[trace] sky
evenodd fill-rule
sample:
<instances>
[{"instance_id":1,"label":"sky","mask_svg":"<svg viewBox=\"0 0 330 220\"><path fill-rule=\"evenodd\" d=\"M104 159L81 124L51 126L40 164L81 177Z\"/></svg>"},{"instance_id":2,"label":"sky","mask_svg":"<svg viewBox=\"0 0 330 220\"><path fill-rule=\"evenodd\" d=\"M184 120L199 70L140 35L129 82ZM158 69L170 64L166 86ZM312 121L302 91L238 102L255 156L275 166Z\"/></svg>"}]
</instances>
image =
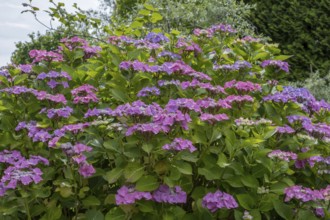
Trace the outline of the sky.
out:
<instances>
[{"instance_id":1,"label":"sky","mask_svg":"<svg viewBox=\"0 0 330 220\"><path fill-rule=\"evenodd\" d=\"M5 65L10 62L10 57L12 53L15 49L15 42L24 41L29 41L28 33L37 32L45 33L46 28L37 22L34 17L31 13L25 13L21 14L21 11L27 9L22 6L22 3L29 3L29 0L0 0L0 63L0 67ZM77 3L80 8L85 10L90 9L98 9L99 5L99 0L54 0L54 2L61 2L65 3L65 7L69 12L73 12L74 8L72 7L73 3ZM48 0L32 0L32 5L40 8L40 11L49 9L47 8L51 5ZM39 19L48 25L49 22L49 16L45 13L40 13Z\"/></svg>"}]
</instances>

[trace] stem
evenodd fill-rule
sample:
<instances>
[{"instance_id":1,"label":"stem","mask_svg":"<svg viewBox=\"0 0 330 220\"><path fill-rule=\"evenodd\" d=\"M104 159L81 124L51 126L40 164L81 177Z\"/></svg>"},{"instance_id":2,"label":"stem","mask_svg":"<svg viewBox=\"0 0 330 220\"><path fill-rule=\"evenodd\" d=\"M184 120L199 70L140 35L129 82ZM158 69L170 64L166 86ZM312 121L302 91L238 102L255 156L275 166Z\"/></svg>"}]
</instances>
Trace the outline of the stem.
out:
<instances>
[{"instance_id":1,"label":"stem","mask_svg":"<svg viewBox=\"0 0 330 220\"><path fill-rule=\"evenodd\" d=\"M29 208L27 198L24 198L24 205L26 212L27 218L28 220L32 220Z\"/></svg>"}]
</instances>

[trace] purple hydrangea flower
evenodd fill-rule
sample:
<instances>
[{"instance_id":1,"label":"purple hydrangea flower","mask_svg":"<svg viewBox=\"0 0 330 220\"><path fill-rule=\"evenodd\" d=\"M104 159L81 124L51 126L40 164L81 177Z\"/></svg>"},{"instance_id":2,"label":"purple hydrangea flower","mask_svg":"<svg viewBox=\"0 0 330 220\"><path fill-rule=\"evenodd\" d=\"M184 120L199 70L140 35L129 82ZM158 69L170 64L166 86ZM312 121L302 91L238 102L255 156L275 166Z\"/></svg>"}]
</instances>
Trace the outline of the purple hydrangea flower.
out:
<instances>
[{"instance_id":1,"label":"purple hydrangea flower","mask_svg":"<svg viewBox=\"0 0 330 220\"><path fill-rule=\"evenodd\" d=\"M244 82L242 81L231 80L233 81L226 82L224 86L225 89L229 88L233 88L239 91L250 92L257 91L261 91L261 85L256 83L253 83L249 81Z\"/></svg>"},{"instance_id":2,"label":"purple hydrangea flower","mask_svg":"<svg viewBox=\"0 0 330 220\"><path fill-rule=\"evenodd\" d=\"M82 163L84 164L80 165L78 172L84 177L87 178L85 177L89 177L91 176L96 172L94 167L91 165L87 163Z\"/></svg>"},{"instance_id":3,"label":"purple hydrangea flower","mask_svg":"<svg viewBox=\"0 0 330 220\"><path fill-rule=\"evenodd\" d=\"M164 42L169 42L169 39L161 33L157 33L151 32L150 33L149 32L145 38L144 38L145 40L150 42L153 43L159 43L163 41Z\"/></svg>"},{"instance_id":4,"label":"purple hydrangea flower","mask_svg":"<svg viewBox=\"0 0 330 220\"><path fill-rule=\"evenodd\" d=\"M289 72L289 64L286 62L278 60L266 60L261 63L261 67L266 68L264 67L270 66L275 67L281 70L282 70L287 73Z\"/></svg>"},{"instance_id":5,"label":"purple hydrangea flower","mask_svg":"<svg viewBox=\"0 0 330 220\"><path fill-rule=\"evenodd\" d=\"M181 187L177 186L171 188L166 185L160 185L159 188L152 193L153 200L159 203L166 203L175 204L186 203L187 197L187 196L186 192L182 191Z\"/></svg>"},{"instance_id":6,"label":"purple hydrangea flower","mask_svg":"<svg viewBox=\"0 0 330 220\"><path fill-rule=\"evenodd\" d=\"M209 193L203 197L202 204L203 207L208 209L212 212L216 212L219 209L223 209L223 208L227 209L231 209L239 207L235 199L229 194L217 190L215 193Z\"/></svg>"},{"instance_id":7,"label":"purple hydrangea flower","mask_svg":"<svg viewBox=\"0 0 330 220\"><path fill-rule=\"evenodd\" d=\"M184 139L180 138L175 138L171 144L167 144L162 147L162 149L167 150L173 150L177 151L188 150L191 152L193 152L197 150L198 149L194 146L193 145L191 141L189 140Z\"/></svg>"},{"instance_id":8,"label":"purple hydrangea flower","mask_svg":"<svg viewBox=\"0 0 330 220\"><path fill-rule=\"evenodd\" d=\"M203 121L207 121L211 123L227 120L230 118L225 114L214 114L216 115L206 113L202 113L200 117L201 120Z\"/></svg>"},{"instance_id":9,"label":"purple hydrangea flower","mask_svg":"<svg viewBox=\"0 0 330 220\"><path fill-rule=\"evenodd\" d=\"M53 62L59 62L63 61L63 56L60 54L56 52L43 50L31 50L29 53L30 59L31 57L33 59L33 63L42 62L40 61Z\"/></svg>"},{"instance_id":10,"label":"purple hydrangea flower","mask_svg":"<svg viewBox=\"0 0 330 220\"><path fill-rule=\"evenodd\" d=\"M116 197L115 195L117 205L128 204L133 204L138 200L144 199L147 200L151 200L152 198L152 196L150 192L143 192L137 191L132 187L122 186L117 192Z\"/></svg>"},{"instance_id":11,"label":"purple hydrangea flower","mask_svg":"<svg viewBox=\"0 0 330 220\"><path fill-rule=\"evenodd\" d=\"M297 154L296 154L292 152L287 152L279 150L275 150L273 151L269 153L268 152L268 157L271 158L279 158L281 160L285 160L283 161L289 162L291 160L296 160L298 158Z\"/></svg>"},{"instance_id":12,"label":"purple hydrangea flower","mask_svg":"<svg viewBox=\"0 0 330 220\"><path fill-rule=\"evenodd\" d=\"M160 91L159 88L158 88L154 86L152 87L146 87L142 89L138 92L137 97L144 97L152 95L156 95L156 96L160 95Z\"/></svg>"},{"instance_id":13,"label":"purple hydrangea flower","mask_svg":"<svg viewBox=\"0 0 330 220\"><path fill-rule=\"evenodd\" d=\"M86 84L81 86L80 86L72 90L71 93L74 99L73 98L73 103L76 104L81 103L86 104L92 102L98 102L99 100L96 95L95 93L97 90L96 88L91 85Z\"/></svg>"},{"instance_id":14,"label":"purple hydrangea flower","mask_svg":"<svg viewBox=\"0 0 330 220\"><path fill-rule=\"evenodd\" d=\"M295 199L299 200L303 202L315 201L324 199L324 197L321 191L317 190L313 190L309 188L298 185L296 185L289 187L285 188L284 192L286 197L284 201L287 202L293 199Z\"/></svg>"},{"instance_id":15,"label":"purple hydrangea flower","mask_svg":"<svg viewBox=\"0 0 330 220\"><path fill-rule=\"evenodd\" d=\"M32 65L30 64L21 64L17 67L24 73L30 73L32 70Z\"/></svg>"},{"instance_id":16,"label":"purple hydrangea flower","mask_svg":"<svg viewBox=\"0 0 330 220\"><path fill-rule=\"evenodd\" d=\"M295 130L289 126L287 125L283 125L285 126L277 126L276 128L276 132L282 134L290 134L295 133Z\"/></svg>"}]
</instances>

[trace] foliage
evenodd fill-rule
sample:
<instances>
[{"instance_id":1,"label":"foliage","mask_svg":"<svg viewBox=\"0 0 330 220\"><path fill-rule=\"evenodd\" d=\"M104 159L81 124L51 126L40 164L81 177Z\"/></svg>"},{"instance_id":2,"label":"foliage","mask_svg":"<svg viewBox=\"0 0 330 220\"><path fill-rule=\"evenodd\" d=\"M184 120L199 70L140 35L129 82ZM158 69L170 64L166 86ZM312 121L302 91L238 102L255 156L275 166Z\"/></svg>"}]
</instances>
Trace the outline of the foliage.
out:
<instances>
[{"instance_id":1,"label":"foliage","mask_svg":"<svg viewBox=\"0 0 330 220\"><path fill-rule=\"evenodd\" d=\"M128 26L104 30L111 35L107 43L100 42L98 46L90 46L85 40L75 37L62 40L58 51L31 50L29 54L33 59L32 65L11 66L1 71L0 158L0 216L23 219L246 219L317 219L316 215L329 219L329 118L330 104L318 101L306 90L284 87L278 84L287 74L287 56L280 55L280 51L275 45L262 43L259 39L249 37L239 38L231 26L220 24L207 29L196 29L192 35L185 36L174 30L165 34L145 31L145 26L156 23L160 18L155 8L145 4L145 11Z\"/></svg>"},{"instance_id":2,"label":"foliage","mask_svg":"<svg viewBox=\"0 0 330 220\"><path fill-rule=\"evenodd\" d=\"M30 41L15 43L16 48L14 52L12 53L11 60L14 64L27 63L31 63L32 61L28 54L30 50L34 49L43 50L56 50L60 39L64 38L65 35L63 33L56 31L55 32L51 31L47 31L44 35L39 33L41 32L28 34L29 40Z\"/></svg>"},{"instance_id":3,"label":"foliage","mask_svg":"<svg viewBox=\"0 0 330 220\"><path fill-rule=\"evenodd\" d=\"M176 29L185 32L191 31L195 28L200 27L200 28L207 27L215 23L223 23L230 24L236 28L240 33L247 34L253 34L254 27L248 20L248 14L253 7L251 6L235 0L207 0L202 1L198 0L176 1L159 0L139 1L116 1L116 4L112 1L103 0L105 8L115 5L114 16L120 22L130 22L136 18L139 11L142 13L147 13L143 9L143 4L146 3L153 6L155 8L159 9L158 12L163 15L164 18L155 24L152 24L150 28L159 28L164 31L169 32L173 29Z\"/></svg>"},{"instance_id":4,"label":"foliage","mask_svg":"<svg viewBox=\"0 0 330 220\"><path fill-rule=\"evenodd\" d=\"M310 90L313 95L317 98L320 99L324 99L329 102L330 100L330 72L326 75L323 77L321 77L319 72L313 72L315 73L310 73L310 77L306 78L304 81L292 82L289 83L290 85L298 87L304 87Z\"/></svg>"},{"instance_id":5,"label":"foliage","mask_svg":"<svg viewBox=\"0 0 330 220\"><path fill-rule=\"evenodd\" d=\"M301 81L308 76L308 72L314 72L319 69L322 77L326 75L330 68L330 62L328 58L330 51L330 40L328 36L330 35L329 8L330 0L318 1L311 1L307 0L301 1L296 1L286 0L282 1L272 0L268 1L258 0L245 0L246 3L256 3L257 6L251 15L251 19L258 31L270 37L279 44L284 53L294 55L289 61L293 73L291 79L299 80Z\"/></svg>"}]
</instances>

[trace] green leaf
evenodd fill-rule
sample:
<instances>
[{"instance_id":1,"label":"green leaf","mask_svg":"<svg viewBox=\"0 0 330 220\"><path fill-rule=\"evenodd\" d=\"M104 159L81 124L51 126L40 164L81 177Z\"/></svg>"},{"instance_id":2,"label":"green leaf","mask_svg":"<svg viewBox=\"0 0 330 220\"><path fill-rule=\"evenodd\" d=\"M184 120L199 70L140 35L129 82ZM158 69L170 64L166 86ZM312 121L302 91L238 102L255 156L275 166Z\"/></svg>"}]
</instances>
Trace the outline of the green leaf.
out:
<instances>
[{"instance_id":1,"label":"green leaf","mask_svg":"<svg viewBox=\"0 0 330 220\"><path fill-rule=\"evenodd\" d=\"M151 12L145 9L143 9L139 11L138 14L142 15L149 16Z\"/></svg>"},{"instance_id":2,"label":"green leaf","mask_svg":"<svg viewBox=\"0 0 330 220\"><path fill-rule=\"evenodd\" d=\"M320 219L316 217L315 216L310 210L299 209L298 212L298 216L297 216L298 218L296 219L303 220L316 220Z\"/></svg>"},{"instance_id":3,"label":"green leaf","mask_svg":"<svg viewBox=\"0 0 330 220\"><path fill-rule=\"evenodd\" d=\"M24 81L28 78L28 75L27 74L24 74L16 76L14 80L14 84L17 85Z\"/></svg>"},{"instance_id":4,"label":"green leaf","mask_svg":"<svg viewBox=\"0 0 330 220\"><path fill-rule=\"evenodd\" d=\"M218 156L218 158L217 165L222 168L226 167L226 166L230 165L228 162L226 155L222 153L221 152Z\"/></svg>"},{"instance_id":5,"label":"green leaf","mask_svg":"<svg viewBox=\"0 0 330 220\"><path fill-rule=\"evenodd\" d=\"M272 59L277 60L282 60L280 61L286 60L294 56L292 55L278 55L280 56L276 56Z\"/></svg>"},{"instance_id":6,"label":"green leaf","mask_svg":"<svg viewBox=\"0 0 330 220\"><path fill-rule=\"evenodd\" d=\"M132 28L141 28L143 25L143 23L136 21L134 21L131 25Z\"/></svg>"},{"instance_id":7,"label":"green leaf","mask_svg":"<svg viewBox=\"0 0 330 220\"><path fill-rule=\"evenodd\" d=\"M124 176L127 182L135 182L143 176L144 172L144 167L142 166L138 163L132 162L134 163L129 163L125 168L124 172Z\"/></svg>"},{"instance_id":8,"label":"green leaf","mask_svg":"<svg viewBox=\"0 0 330 220\"><path fill-rule=\"evenodd\" d=\"M254 176L250 175L244 175L246 176L241 176L241 182L246 186L252 188L257 188L259 187L259 183L258 181Z\"/></svg>"},{"instance_id":9,"label":"green leaf","mask_svg":"<svg viewBox=\"0 0 330 220\"><path fill-rule=\"evenodd\" d=\"M293 219L294 216L292 207L283 203L283 202L278 200L274 200L273 203L275 209L278 214L283 218L287 220L289 220Z\"/></svg>"},{"instance_id":10,"label":"green leaf","mask_svg":"<svg viewBox=\"0 0 330 220\"><path fill-rule=\"evenodd\" d=\"M155 9L152 5L148 4L147 5L146 3L142 5L147 9L151 11L155 11L158 9Z\"/></svg>"},{"instance_id":11,"label":"green leaf","mask_svg":"<svg viewBox=\"0 0 330 220\"><path fill-rule=\"evenodd\" d=\"M178 169L180 173L188 175L192 175L192 166L188 163L180 161L177 161L173 163L173 167L177 168Z\"/></svg>"},{"instance_id":12,"label":"green leaf","mask_svg":"<svg viewBox=\"0 0 330 220\"><path fill-rule=\"evenodd\" d=\"M159 13L155 12L153 14L152 12L151 18L151 22L154 23L155 23L163 19L163 18Z\"/></svg>"},{"instance_id":13,"label":"green leaf","mask_svg":"<svg viewBox=\"0 0 330 220\"><path fill-rule=\"evenodd\" d=\"M137 182L135 188L139 191L152 191L158 188L159 184L157 180L158 179L153 176L142 176Z\"/></svg>"},{"instance_id":14,"label":"green leaf","mask_svg":"<svg viewBox=\"0 0 330 220\"><path fill-rule=\"evenodd\" d=\"M88 210L86 214L86 220L104 220L104 216L100 211L96 210Z\"/></svg>"},{"instance_id":15,"label":"green leaf","mask_svg":"<svg viewBox=\"0 0 330 220\"><path fill-rule=\"evenodd\" d=\"M110 91L113 97L118 100L124 102L128 102L129 98L127 94L122 91L118 89L111 89Z\"/></svg>"},{"instance_id":16,"label":"green leaf","mask_svg":"<svg viewBox=\"0 0 330 220\"><path fill-rule=\"evenodd\" d=\"M126 219L126 215L124 211L121 208L115 207L113 208L106 214L105 219L106 220L121 220Z\"/></svg>"},{"instance_id":17,"label":"green leaf","mask_svg":"<svg viewBox=\"0 0 330 220\"><path fill-rule=\"evenodd\" d=\"M97 206L101 204L100 200L98 198L94 196L89 196L81 202L84 204L82 205L87 206Z\"/></svg>"},{"instance_id":18,"label":"green leaf","mask_svg":"<svg viewBox=\"0 0 330 220\"><path fill-rule=\"evenodd\" d=\"M256 206L254 197L250 196L252 195L246 194L239 194L236 196L238 201L240 205L241 206L245 209L247 210L251 210Z\"/></svg>"},{"instance_id":19,"label":"green leaf","mask_svg":"<svg viewBox=\"0 0 330 220\"><path fill-rule=\"evenodd\" d=\"M253 60L260 60L258 59L264 60L268 59L270 57L269 54L270 53L264 52L260 52L256 54L253 58Z\"/></svg>"}]
</instances>

